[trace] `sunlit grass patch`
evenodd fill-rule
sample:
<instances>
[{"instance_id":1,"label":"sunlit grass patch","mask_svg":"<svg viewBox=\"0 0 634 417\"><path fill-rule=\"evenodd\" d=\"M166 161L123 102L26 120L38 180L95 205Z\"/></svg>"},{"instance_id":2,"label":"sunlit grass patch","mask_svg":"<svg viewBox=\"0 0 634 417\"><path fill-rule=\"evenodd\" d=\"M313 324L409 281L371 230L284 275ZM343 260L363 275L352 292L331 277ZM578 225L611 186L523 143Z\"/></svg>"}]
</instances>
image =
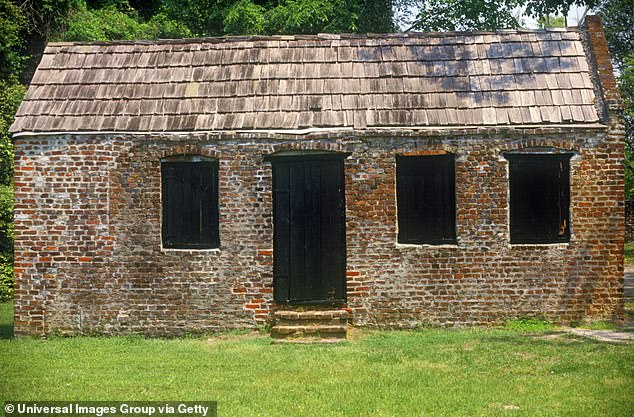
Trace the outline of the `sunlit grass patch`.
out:
<instances>
[{"instance_id":1,"label":"sunlit grass patch","mask_svg":"<svg viewBox=\"0 0 634 417\"><path fill-rule=\"evenodd\" d=\"M220 417L255 416L416 416L439 417L480 416L626 416L630 414L634 371L634 352L630 345L617 345L552 333L550 324L538 319L509 321L506 328L452 330L427 328L410 331L387 331L354 329L352 341L339 345L274 345L265 333L232 332L198 338L154 339L139 337L57 337L49 339L21 338L0 340L0 402L17 398L36 400L140 400L217 400ZM8 315L10 308L2 304L1 314ZM10 323L10 318L2 316L2 323Z\"/></svg>"},{"instance_id":2,"label":"sunlit grass patch","mask_svg":"<svg viewBox=\"0 0 634 417\"><path fill-rule=\"evenodd\" d=\"M506 321L503 328L510 330L528 332L540 332L552 330L554 326L546 320L542 318L534 317L521 317L512 319Z\"/></svg>"}]
</instances>

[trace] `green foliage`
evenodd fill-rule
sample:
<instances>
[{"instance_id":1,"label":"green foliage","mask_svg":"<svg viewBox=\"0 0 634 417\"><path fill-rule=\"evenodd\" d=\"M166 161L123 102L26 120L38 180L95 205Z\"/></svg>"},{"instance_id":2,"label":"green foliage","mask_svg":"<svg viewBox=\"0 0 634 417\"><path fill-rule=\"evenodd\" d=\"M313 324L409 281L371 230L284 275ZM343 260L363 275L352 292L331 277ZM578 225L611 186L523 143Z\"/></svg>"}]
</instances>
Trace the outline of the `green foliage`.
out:
<instances>
[{"instance_id":1,"label":"green foliage","mask_svg":"<svg viewBox=\"0 0 634 417\"><path fill-rule=\"evenodd\" d=\"M314 34L322 32L328 33L355 32L357 28L356 23L358 17L355 12L353 3L342 0L286 0L276 7L268 11L266 15L266 32L272 34Z\"/></svg>"},{"instance_id":2,"label":"green foliage","mask_svg":"<svg viewBox=\"0 0 634 417\"><path fill-rule=\"evenodd\" d=\"M25 86L16 83L11 81L6 81L0 80L0 184L7 184L11 183L13 174L13 148L11 140L8 133L8 129L13 121L15 114L25 92Z\"/></svg>"},{"instance_id":3,"label":"green foliage","mask_svg":"<svg viewBox=\"0 0 634 417\"><path fill-rule=\"evenodd\" d=\"M534 17L538 17L550 15L566 15L569 9L573 6L584 6L592 8L597 4L597 0L519 0L520 5L525 6L525 13L530 16Z\"/></svg>"},{"instance_id":4,"label":"green foliage","mask_svg":"<svg viewBox=\"0 0 634 417\"><path fill-rule=\"evenodd\" d=\"M519 2L515 0L429 0L427 1L414 1L415 5L419 11L415 21L411 25L410 29L421 31L451 31L474 30L492 30L502 28L514 28L520 25L512 11L517 7Z\"/></svg>"},{"instance_id":5,"label":"green foliage","mask_svg":"<svg viewBox=\"0 0 634 417\"><path fill-rule=\"evenodd\" d=\"M151 17L145 25L145 35L140 35L147 39L175 39L191 37L193 36L190 30L183 24L171 19L165 14L161 12Z\"/></svg>"},{"instance_id":6,"label":"green foliage","mask_svg":"<svg viewBox=\"0 0 634 417\"><path fill-rule=\"evenodd\" d=\"M264 18L265 8L256 4L249 0L240 0L229 8L223 22L224 26L224 32L229 35L254 35L263 33L265 17Z\"/></svg>"},{"instance_id":7,"label":"green foliage","mask_svg":"<svg viewBox=\"0 0 634 417\"><path fill-rule=\"evenodd\" d=\"M200 36L274 34L303 34L357 32L388 32L394 30L392 4L392 0L282 0L278 2L270 2L253 0L225 1L206 0L202 1L189 1L163 0L163 10L169 17L186 25L192 33Z\"/></svg>"},{"instance_id":8,"label":"green foliage","mask_svg":"<svg viewBox=\"0 0 634 417\"><path fill-rule=\"evenodd\" d=\"M4 256L7 260L11 260L13 251L13 238L14 234L13 223L13 188L12 184L6 185L2 184L0 187L0 256Z\"/></svg>"},{"instance_id":9,"label":"green foliage","mask_svg":"<svg viewBox=\"0 0 634 417\"><path fill-rule=\"evenodd\" d=\"M612 58L617 69L622 71L627 62L627 57L634 53L634 2L631 0L604 0L599 3L597 11L601 17Z\"/></svg>"},{"instance_id":10,"label":"green foliage","mask_svg":"<svg viewBox=\"0 0 634 417\"><path fill-rule=\"evenodd\" d=\"M0 123L7 127L13 122L15 113L21 102L27 87L17 83L5 80L0 80ZM7 181L0 181L0 182L5 183Z\"/></svg>"},{"instance_id":11,"label":"green foliage","mask_svg":"<svg viewBox=\"0 0 634 417\"><path fill-rule=\"evenodd\" d=\"M228 0L162 0L162 11L171 19L177 21L186 26L193 35L198 36L219 36L224 34L225 21L224 21L227 11L235 2Z\"/></svg>"},{"instance_id":12,"label":"green foliage","mask_svg":"<svg viewBox=\"0 0 634 417\"><path fill-rule=\"evenodd\" d=\"M12 260L10 260L1 255L0 256L0 302L2 302L13 299L14 291L13 264Z\"/></svg>"},{"instance_id":13,"label":"green foliage","mask_svg":"<svg viewBox=\"0 0 634 417\"><path fill-rule=\"evenodd\" d=\"M633 52L625 58L622 66L621 67L622 71L618 78L619 87L624 104L624 117L625 121L627 150L630 163L631 165L633 163L634 151L634 52ZM628 190L634 199L634 186ZM634 169L630 175L634 176Z\"/></svg>"},{"instance_id":14,"label":"green foliage","mask_svg":"<svg viewBox=\"0 0 634 417\"><path fill-rule=\"evenodd\" d=\"M517 11L522 8L527 15L535 17L554 15L565 15L569 8L574 5L591 7L597 4L597 0L401 0L396 2L401 10L411 9L418 10L416 20L411 23L410 29L421 31L485 30L516 28L520 25ZM550 27L560 27L552 25Z\"/></svg>"},{"instance_id":15,"label":"green foliage","mask_svg":"<svg viewBox=\"0 0 634 417\"><path fill-rule=\"evenodd\" d=\"M538 24L541 29L562 28L566 28L566 20L564 16L559 16L549 15L547 16L543 16L538 19Z\"/></svg>"},{"instance_id":16,"label":"green foliage","mask_svg":"<svg viewBox=\"0 0 634 417\"><path fill-rule=\"evenodd\" d=\"M25 92L25 87L17 82L25 60L24 53L22 49L25 43L24 35L27 21L14 3L7 0L0 0L0 301L13 298L13 189L12 185L13 169L13 146L8 131L9 127L14 120L14 116Z\"/></svg>"},{"instance_id":17,"label":"green foliage","mask_svg":"<svg viewBox=\"0 0 634 417\"><path fill-rule=\"evenodd\" d=\"M624 114L626 135L625 164L625 189L626 199L634 199L634 2L630 0L601 0L598 7L598 13L601 17L614 66L617 70L619 87L624 104Z\"/></svg>"},{"instance_id":18,"label":"green foliage","mask_svg":"<svg viewBox=\"0 0 634 417\"><path fill-rule=\"evenodd\" d=\"M625 200L634 200L634 150L631 142L633 138L632 120L630 119L626 124L626 140L624 166ZM633 251L631 262L634 262L634 248Z\"/></svg>"},{"instance_id":19,"label":"green foliage","mask_svg":"<svg viewBox=\"0 0 634 417\"><path fill-rule=\"evenodd\" d=\"M0 79L15 79L22 67L24 60L21 49L23 48L25 42L23 37L23 33L26 28L26 20L20 12L19 8L11 0L0 0Z\"/></svg>"},{"instance_id":20,"label":"green foliage","mask_svg":"<svg viewBox=\"0 0 634 417\"><path fill-rule=\"evenodd\" d=\"M160 13L160 11L162 4L162 0L129 0L128 4L144 19L149 19L153 16ZM93 1L95 0L88 0Z\"/></svg>"},{"instance_id":21,"label":"green foliage","mask_svg":"<svg viewBox=\"0 0 634 417\"><path fill-rule=\"evenodd\" d=\"M545 320L541 318L531 317L519 317L521 318L516 318L506 321L504 327L506 329L514 331L529 332L539 332L546 331L554 329L553 328L552 324Z\"/></svg>"},{"instance_id":22,"label":"green foliage","mask_svg":"<svg viewBox=\"0 0 634 417\"><path fill-rule=\"evenodd\" d=\"M35 1L26 1L22 3L24 13L28 20L30 33L47 41L55 34L61 33L65 30L68 18L74 11L86 6L84 0L39 0Z\"/></svg>"},{"instance_id":23,"label":"green foliage","mask_svg":"<svg viewBox=\"0 0 634 417\"><path fill-rule=\"evenodd\" d=\"M621 93L626 109L626 116L630 117L634 117L634 50L623 60L622 71L618 78Z\"/></svg>"},{"instance_id":24,"label":"green foliage","mask_svg":"<svg viewBox=\"0 0 634 417\"><path fill-rule=\"evenodd\" d=\"M624 59L624 65L622 65L622 72L618 78L619 85L624 104L624 116L626 135L625 181L626 199L634 199L634 52L633 52Z\"/></svg>"},{"instance_id":25,"label":"green foliage","mask_svg":"<svg viewBox=\"0 0 634 417\"><path fill-rule=\"evenodd\" d=\"M69 41L123 40L169 38L178 38L191 36L191 32L182 24L168 18L165 14L161 13L154 16L147 22L142 22L134 12L124 12L114 5L109 5L100 9L90 9L83 3L79 8L70 14L67 23L67 29L53 38L58 40Z\"/></svg>"},{"instance_id":26,"label":"green foliage","mask_svg":"<svg viewBox=\"0 0 634 417\"><path fill-rule=\"evenodd\" d=\"M0 301L4 301L13 297L13 238L14 234L13 219L13 188L11 184L8 185L0 184Z\"/></svg>"},{"instance_id":27,"label":"green foliage","mask_svg":"<svg viewBox=\"0 0 634 417\"><path fill-rule=\"evenodd\" d=\"M390 33L397 30L394 20L394 8L397 2L390 0L374 0L372 1L363 1L357 13L358 17L356 24L357 32L362 33Z\"/></svg>"}]
</instances>

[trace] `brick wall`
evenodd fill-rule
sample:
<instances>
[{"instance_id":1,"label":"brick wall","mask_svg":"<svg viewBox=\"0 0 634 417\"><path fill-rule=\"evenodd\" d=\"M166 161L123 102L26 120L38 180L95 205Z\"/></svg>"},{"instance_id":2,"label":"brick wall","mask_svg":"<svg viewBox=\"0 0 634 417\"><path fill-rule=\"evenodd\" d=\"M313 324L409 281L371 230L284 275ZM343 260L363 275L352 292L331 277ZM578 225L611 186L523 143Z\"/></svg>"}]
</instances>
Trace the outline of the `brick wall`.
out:
<instances>
[{"instance_id":1,"label":"brick wall","mask_svg":"<svg viewBox=\"0 0 634 417\"><path fill-rule=\"evenodd\" d=\"M376 135L357 136L285 138L204 135L18 137L15 141L16 254L15 330L17 334L81 333L170 335L233 328L253 327L267 323L273 308L273 266L271 164L263 156L288 149L344 151L352 153L345 161L347 265L347 295L354 325L409 328L424 323L449 326L490 324L521 315L541 316L562 323L583 319L622 319L623 217L622 126L616 121L610 129L509 131L477 134L464 131L419 133L405 132L396 138ZM508 226L508 164L502 152L533 147L555 148L576 153L571 160L571 243L540 245L510 245ZM430 152L442 149L456 154L457 244L448 246L402 245L396 243L395 155ZM219 159L220 225L221 249L202 251L161 249L160 159L175 154L199 154Z\"/></svg>"},{"instance_id":2,"label":"brick wall","mask_svg":"<svg viewBox=\"0 0 634 417\"><path fill-rule=\"evenodd\" d=\"M596 15L590 15L585 17L582 23L583 32L586 37L586 43L592 58L591 62L598 78L599 84L603 94L599 94L609 107L614 108L620 108L622 105L621 97L616 80L608 47L607 39L603 29L600 16Z\"/></svg>"}]
</instances>

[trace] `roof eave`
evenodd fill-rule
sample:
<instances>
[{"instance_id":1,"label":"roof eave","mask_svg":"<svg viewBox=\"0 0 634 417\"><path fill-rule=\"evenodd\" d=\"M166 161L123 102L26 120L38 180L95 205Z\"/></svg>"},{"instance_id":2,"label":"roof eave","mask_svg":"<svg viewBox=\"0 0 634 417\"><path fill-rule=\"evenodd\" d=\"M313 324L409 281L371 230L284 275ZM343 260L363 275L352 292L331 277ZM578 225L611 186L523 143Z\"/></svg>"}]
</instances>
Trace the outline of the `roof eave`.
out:
<instances>
[{"instance_id":1,"label":"roof eave","mask_svg":"<svg viewBox=\"0 0 634 417\"><path fill-rule=\"evenodd\" d=\"M47 131L28 131L16 132L12 134L12 138L53 136L96 136L128 135L169 136L198 134L207 134L220 136L243 137L303 136L331 134L335 136L351 136L399 135L408 136L435 134L491 134L514 133L533 133L537 131L547 133L573 131L586 131L607 130L608 126L600 123L585 123L581 124L532 124L507 126L499 125L485 126L481 125L465 126L424 126L420 127L406 126L373 127L361 128L344 127L340 128L320 128L298 129L227 130L157 131Z\"/></svg>"}]
</instances>

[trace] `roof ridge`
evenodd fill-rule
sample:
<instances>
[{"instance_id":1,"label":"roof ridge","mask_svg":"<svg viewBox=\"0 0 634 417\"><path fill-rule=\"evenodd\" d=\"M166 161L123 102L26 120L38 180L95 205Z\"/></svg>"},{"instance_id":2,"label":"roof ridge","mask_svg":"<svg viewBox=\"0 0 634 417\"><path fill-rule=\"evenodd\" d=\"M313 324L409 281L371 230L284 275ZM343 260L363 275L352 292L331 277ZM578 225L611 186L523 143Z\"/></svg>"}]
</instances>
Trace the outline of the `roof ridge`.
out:
<instances>
[{"instance_id":1,"label":"roof ridge","mask_svg":"<svg viewBox=\"0 0 634 417\"><path fill-rule=\"evenodd\" d=\"M437 32L407 32L385 33L366 33L362 34L352 33L331 34L327 33L321 33L309 35L276 35L226 36L170 39L93 41L49 42L47 46L116 45L149 45L172 44L215 43L225 43L259 41L282 41L305 40L336 40L359 39L387 39L410 38L418 39L423 38L437 38L505 34L548 33L579 32L579 27L569 27L565 28L541 29L518 28L514 29L501 29L493 31L459 31Z\"/></svg>"}]
</instances>

